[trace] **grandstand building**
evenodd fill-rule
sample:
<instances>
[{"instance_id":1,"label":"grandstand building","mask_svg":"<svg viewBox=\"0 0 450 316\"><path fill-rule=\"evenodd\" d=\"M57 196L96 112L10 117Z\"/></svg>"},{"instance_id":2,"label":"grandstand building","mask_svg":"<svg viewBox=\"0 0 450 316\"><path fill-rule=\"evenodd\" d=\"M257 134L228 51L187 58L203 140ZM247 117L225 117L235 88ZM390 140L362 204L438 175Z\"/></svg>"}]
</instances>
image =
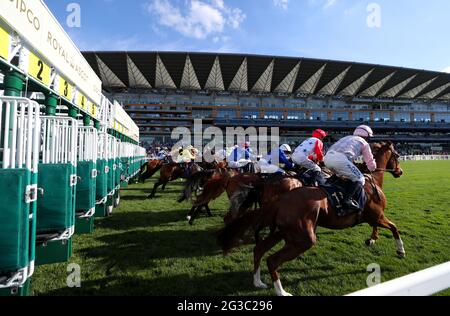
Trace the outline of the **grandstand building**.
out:
<instances>
[{"instance_id":1,"label":"grandstand building","mask_svg":"<svg viewBox=\"0 0 450 316\"><path fill-rule=\"evenodd\" d=\"M107 95L123 104L125 109L140 127L141 137L148 142L169 142L172 129L179 126L192 127L194 119L202 119L205 128L212 125L220 127L235 126L271 126L279 127L282 140L294 144L309 134L313 128L322 128L336 132L337 137L349 132L361 123L368 123L373 127L380 139L388 138L408 145L409 149L430 153L450 151L450 74L422 70L348 62L300 58L231 54L168 52L83 52L85 57L102 80Z\"/></svg>"}]
</instances>

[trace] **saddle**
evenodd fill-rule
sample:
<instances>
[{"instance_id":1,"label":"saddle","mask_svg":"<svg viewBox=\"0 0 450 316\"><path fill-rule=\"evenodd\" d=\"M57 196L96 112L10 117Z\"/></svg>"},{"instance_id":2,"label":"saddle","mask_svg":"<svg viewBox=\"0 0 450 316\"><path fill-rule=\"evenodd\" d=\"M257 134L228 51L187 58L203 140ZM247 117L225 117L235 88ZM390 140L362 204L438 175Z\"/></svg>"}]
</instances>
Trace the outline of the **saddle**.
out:
<instances>
[{"instance_id":1,"label":"saddle","mask_svg":"<svg viewBox=\"0 0 450 316\"><path fill-rule=\"evenodd\" d=\"M358 212L359 211L344 208L344 203L343 202L345 198L345 193L347 190L348 180L345 180L334 175L329 178L325 184L319 186L327 195L328 201L329 203L335 211L338 217L344 217ZM365 192L363 192L363 196L358 199L353 198L355 202L359 203L363 200L365 206L366 199Z\"/></svg>"}]
</instances>

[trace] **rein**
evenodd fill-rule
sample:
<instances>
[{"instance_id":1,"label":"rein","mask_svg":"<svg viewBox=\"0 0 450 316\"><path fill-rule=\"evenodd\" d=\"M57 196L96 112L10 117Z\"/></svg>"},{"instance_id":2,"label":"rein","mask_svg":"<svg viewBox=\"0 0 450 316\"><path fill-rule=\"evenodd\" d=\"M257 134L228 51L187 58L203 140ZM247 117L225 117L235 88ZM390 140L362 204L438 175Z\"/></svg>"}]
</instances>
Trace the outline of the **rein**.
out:
<instances>
[{"instance_id":1,"label":"rein","mask_svg":"<svg viewBox=\"0 0 450 316\"><path fill-rule=\"evenodd\" d=\"M396 172L396 170L394 169L382 169L378 168L374 171L377 172Z\"/></svg>"}]
</instances>

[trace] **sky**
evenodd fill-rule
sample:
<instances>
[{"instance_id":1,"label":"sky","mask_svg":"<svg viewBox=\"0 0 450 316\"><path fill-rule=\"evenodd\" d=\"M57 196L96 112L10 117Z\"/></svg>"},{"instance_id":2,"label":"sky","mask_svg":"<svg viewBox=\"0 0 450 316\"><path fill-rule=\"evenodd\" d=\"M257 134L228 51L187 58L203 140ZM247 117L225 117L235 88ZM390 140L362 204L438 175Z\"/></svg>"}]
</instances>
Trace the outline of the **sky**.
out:
<instances>
[{"instance_id":1,"label":"sky","mask_svg":"<svg viewBox=\"0 0 450 316\"><path fill-rule=\"evenodd\" d=\"M450 1L446 0L284 0L43 0L49 7L81 50L110 51L182 51L260 54L264 55L304 57L369 63L450 72L450 41L448 35L450 28ZM79 21L73 15L80 11ZM72 9L75 2L79 9Z\"/></svg>"}]
</instances>

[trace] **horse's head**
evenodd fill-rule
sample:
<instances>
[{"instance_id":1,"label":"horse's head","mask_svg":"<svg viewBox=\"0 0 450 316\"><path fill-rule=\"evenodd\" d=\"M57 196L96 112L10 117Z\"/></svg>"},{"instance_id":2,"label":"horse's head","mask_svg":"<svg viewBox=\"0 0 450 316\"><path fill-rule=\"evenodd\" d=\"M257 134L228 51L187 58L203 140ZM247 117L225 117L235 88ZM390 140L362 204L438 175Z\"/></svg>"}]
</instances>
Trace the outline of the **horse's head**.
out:
<instances>
[{"instance_id":1,"label":"horse's head","mask_svg":"<svg viewBox=\"0 0 450 316\"><path fill-rule=\"evenodd\" d=\"M384 168L387 172L391 173L395 178L399 178L403 175L403 171L400 165L400 154L396 150L394 144L390 141L379 143L373 145L373 149L375 158L380 168Z\"/></svg>"}]
</instances>

